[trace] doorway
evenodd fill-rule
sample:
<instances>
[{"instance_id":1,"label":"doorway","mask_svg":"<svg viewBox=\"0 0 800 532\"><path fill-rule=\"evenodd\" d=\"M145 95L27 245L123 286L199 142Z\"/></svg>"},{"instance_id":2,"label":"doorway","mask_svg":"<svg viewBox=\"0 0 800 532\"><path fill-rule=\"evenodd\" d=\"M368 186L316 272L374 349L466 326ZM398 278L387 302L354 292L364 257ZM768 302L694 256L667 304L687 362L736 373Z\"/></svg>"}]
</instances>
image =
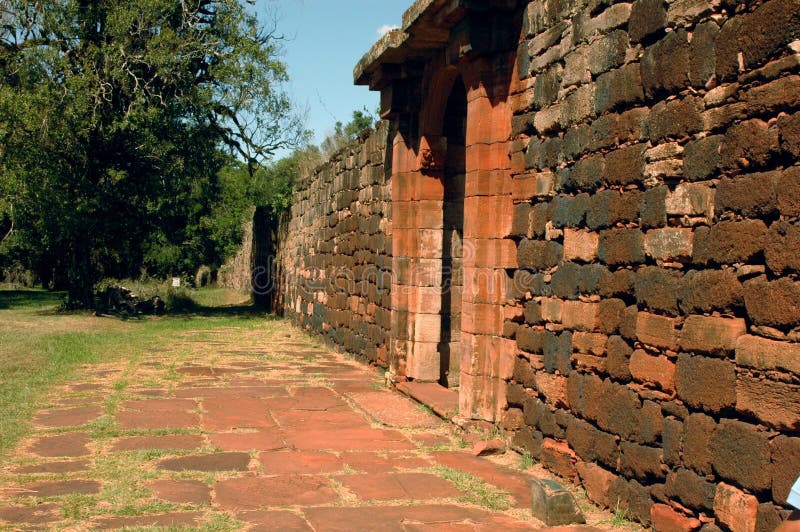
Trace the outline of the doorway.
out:
<instances>
[{"instance_id":1,"label":"doorway","mask_svg":"<svg viewBox=\"0 0 800 532\"><path fill-rule=\"evenodd\" d=\"M459 385L461 355L462 351L461 334L461 319L463 284L463 247L464 203L466 179L466 138L467 116L467 92L460 75L455 81L447 102L442 131L447 141L446 161L442 177L444 186L443 211L441 331L439 348L440 360L440 384L446 387L453 388Z\"/></svg>"}]
</instances>

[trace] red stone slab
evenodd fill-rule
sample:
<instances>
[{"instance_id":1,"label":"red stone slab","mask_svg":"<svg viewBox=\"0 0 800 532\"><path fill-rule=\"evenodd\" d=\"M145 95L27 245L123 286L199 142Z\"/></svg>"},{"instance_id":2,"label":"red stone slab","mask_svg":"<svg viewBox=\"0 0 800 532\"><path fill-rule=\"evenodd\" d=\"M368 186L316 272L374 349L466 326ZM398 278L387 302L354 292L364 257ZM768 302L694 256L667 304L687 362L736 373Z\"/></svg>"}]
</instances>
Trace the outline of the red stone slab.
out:
<instances>
[{"instance_id":1,"label":"red stone slab","mask_svg":"<svg viewBox=\"0 0 800 532\"><path fill-rule=\"evenodd\" d=\"M248 468L250 457L248 453L244 452L228 452L224 453L220 453L200 455L193 455L166 459L159 461L157 467L160 469L172 471L246 471Z\"/></svg>"},{"instance_id":2,"label":"red stone slab","mask_svg":"<svg viewBox=\"0 0 800 532\"><path fill-rule=\"evenodd\" d=\"M197 402L191 399L169 398L164 398L160 399L152 399L134 400L122 401L121 408L125 410L130 410L142 412L179 411L191 411L197 409Z\"/></svg>"},{"instance_id":3,"label":"red stone slab","mask_svg":"<svg viewBox=\"0 0 800 532\"><path fill-rule=\"evenodd\" d=\"M60 521L62 519L59 506L56 504L40 504L32 506L11 506L0 509L0 522L5 522L12 525L19 524L29 524L38 525Z\"/></svg>"},{"instance_id":4,"label":"red stone slab","mask_svg":"<svg viewBox=\"0 0 800 532\"><path fill-rule=\"evenodd\" d=\"M101 406L86 406L74 408L45 410L38 412L34 419L34 423L45 428L62 428L83 425L88 423L101 416L103 412Z\"/></svg>"},{"instance_id":5,"label":"red stone slab","mask_svg":"<svg viewBox=\"0 0 800 532\"><path fill-rule=\"evenodd\" d=\"M69 386L69 389L73 391L94 391L103 389L104 385L97 383L78 383Z\"/></svg>"},{"instance_id":6,"label":"red stone slab","mask_svg":"<svg viewBox=\"0 0 800 532\"><path fill-rule=\"evenodd\" d=\"M423 409L416 403L406 397L387 391L373 391L371 392L351 394L350 398L373 418L386 426L400 428L431 428L440 426L442 421Z\"/></svg>"},{"instance_id":7,"label":"red stone slab","mask_svg":"<svg viewBox=\"0 0 800 532\"><path fill-rule=\"evenodd\" d=\"M161 436L143 436L127 437L119 439L112 448L112 451L129 451L147 449L170 450L191 450L199 448L204 444L204 438L200 435L165 435Z\"/></svg>"},{"instance_id":8,"label":"red stone slab","mask_svg":"<svg viewBox=\"0 0 800 532\"><path fill-rule=\"evenodd\" d=\"M205 366L185 366L176 368L175 372L189 376L218 376L240 372L243 370L231 368L213 367Z\"/></svg>"},{"instance_id":9,"label":"red stone slab","mask_svg":"<svg viewBox=\"0 0 800 532\"><path fill-rule=\"evenodd\" d=\"M328 427L332 429L340 429L344 428L353 429L364 429L372 427L365 417L355 412L348 407L338 407L334 410L320 411L296 410L277 410L271 405L272 415L281 427L290 427L294 429L306 428L311 429L322 429Z\"/></svg>"},{"instance_id":10,"label":"red stone slab","mask_svg":"<svg viewBox=\"0 0 800 532\"><path fill-rule=\"evenodd\" d=\"M236 515L238 520L251 525L248 531L253 532L261 531L265 532L272 531L311 531L312 529L301 515L286 511L254 510L252 511L241 512Z\"/></svg>"},{"instance_id":11,"label":"red stone slab","mask_svg":"<svg viewBox=\"0 0 800 532\"><path fill-rule=\"evenodd\" d=\"M218 481L215 486L215 504L227 510L243 510L294 505L313 505L330 503L338 500L339 496L330 486L329 481L323 477L303 475L291 475L289 476L263 477L244 477Z\"/></svg>"},{"instance_id":12,"label":"red stone slab","mask_svg":"<svg viewBox=\"0 0 800 532\"><path fill-rule=\"evenodd\" d=\"M466 522L475 523L484 522L488 515L485 511L451 505L387 506L386 507L372 506L350 508L344 507L317 507L304 510L305 516L317 532L347 532L359 530L404 531L404 523L441 524Z\"/></svg>"},{"instance_id":13,"label":"red stone slab","mask_svg":"<svg viewBox=\"0 0 800 532\"><path fill-rule=\"evenodd\" d=\"M101 487L99 482L91 480L65 480L63 481L55 481L39 482L25 485L21 487L21 492L16 496L49 497L73 494L94 494L99 492Z\"/></svg>"},{"instance_id":14,"label":"red stone slab","mask_svg":"<svg viewBox=\"0 0 800 532\"><path fill-rule=\"evenodd\" d=\"M480 458L463 452L438 452L433 454L434 460L442 465L463 471L480 478L486 482L512 495L520 507L529 507L531 503L530 477L521 474L511 469L496 464L484 458Z\"/></svg>"},{"instance_id":15,"label":"red stone slab","mask_svg":"<svg viewBox=\"0 0 800 532\"><path fill-rule=\"evenodd\" d=\"M369 428L318 430L286 429L286 439L288 443L301 450L328 450L341 451L364 450L410 450L415 448L400 432Z\"/></svg>"},{"instance_id":16,"label":"red stone slab","mask_svg":"<svg viewBox=\"0 0 800 532\"><path fill-rule=\"evenodd\" d=\"M201 512L175 512L169 513L153 515L126 517L112 517L100 518L93 521L94 528L106 530L128 528L155 527L194 527L198 526L204 514Z\"/></svg>"},{"instance_id":17,"label":"red stone slab","mask_svg":"<svg viewBox=\"0 0 800 532\"><path fill-rule=\"evenodd\" d=\"M440 416L448 419L458 412L458 393L453 390L445 388L437 383L407 382L397 383L397 390L413 398L419 402L429 407Z\"/></svg>"},{"instance_id":18,"label":"red stone slab","mask_svg":"<svg viewBox=\"0 0 800 532\"><path fill-rule=\"evenodd\" d=\"M13 472L20 474L37 474L41 473L60 474L85 471L89 468L90 462L86 460L76 461L51 462L34 465L18 467Z\"/></svg>"},{"instance_id":19,"label":"red stone slab","mask_svg":"<svg viewBox=\"0 0 800 532\"><path fill-rule=\"evenodd\" d=\"M90 452L87 446L91 440L88 433L80 432L68 433L53 436L46 436L40 437L32 442L27 449L32 453L44 457L77 457L89 455Z\"/></svg>"},{"instance_id":20,"label":"red stone slab","mask_svg":"<svg viewBox=\"0 0 800 532\"><path fill-rule=\"evenodd\" d=\"M176 397L189 398L198 398L219 397L238 398L253 397L257 398L266 397L289 396L285 387L269 386L237 387L204 387L188 387L176 390L174 394Z\"/></svg>"},{"instance_id":21,"label":"red stone slab","mask_svg":"<svg viewBox=\"0 0 800 532\"><path fill-rule=\"evenodd\" d=\"M208 430L227 430L249 428L262 428L273 427L275 423L270 415L265 401L257 398L208 398L203 401L203 408L205 412L202 417L203 427Z\"/></svg>"},{"instance_id":22,"label":"red stone slab","mask_svg":"<svg viewBox=\"0 0 800 532\"><path fill-rule=\"evenodd\" d=\"M150 482L149 486L159 499L179 504L209 505L211 501L210 487L202 482L194 480L179 480L164 479Z\"/></svg>"},{"instance_id":23,"label":"red stone slab","mask_svg":"<svg viewBox=\"0 0 800 532\"><path fill-rule=\"evenodd\" d=\"M462 495L451 482L434 475L425 473L385 473L383 474L353 475L339 477L338 480L361 500L421 500L456 497Z\"/></svg>"},{"instance_id":24,"label":"red stone slab","mask_svg":"<svg viewBox=\"0 0 800 532\"><path fill-rule=\"evenodd\" d=\"M385 473L400 469L415 469L429 467L433 464L430 461L416 456L405 456L392 453L386 456L371 452L346 452L341 455L341 460L354 470L366 473Z\"/></svg>"},{"instance_id":25,"label":"red stone slab","mask_svg":"<svg viewBox=\"0 0 800 532\"><path fill-rule=\"evenodd\" d=\"M343 463L336 455L324 452L304 451L284 451L278 452L261 453L258 458L264 469L264 474L270 475L279 474L312 474L337 472L343 470Z\"/></svg>"},{"instance_id":26,"label":"red stone slab","mask_svg":"<svg viewBox=\"0 0 800 532\"><path fill-rule=\"evenodd\" d=\"M54 404L62 406L84 406L93 405L103 401L104 397L96 395L81 397L68 397L60 399L54 402Z\"/></svg>"},{"instance_id":27,"label":"red stone slab","mask_svg":"<svg viewBox=\"0 0 800 532\"><path fill-rule=\"evenodd\" d=\"M286 444L280 434L275 430L268 430L250 433L218 433L209 435L210 442L216 447L223 451L247 451L251 450L262 451L271 451L285 448Z\"/></svg>"},{"instance_id":28,"label":"red stone slab","mask_svg":"<svg viewBox=\"0 0 800 532\"><path fill-rule=\"evenodd\" d=\"M296 387L289 390L292 396L297 402L296 408L311 410L327 410L339 406L346 406L344 400L330 388L322 387Z\"/></svg>"},{"instance_id":29,"label":"red stone slab","mask_svg":"<svg viewBox=\"0 0 800 532\"><path fill-rule=\"evenodd\" d=\"M196 413L180 411L146 412L134 411L119 411L116 416L121 428L128 430L133 429L182 429L195 428L199 427L200 421L200 416Z\"/></svg>"}]
</instances>

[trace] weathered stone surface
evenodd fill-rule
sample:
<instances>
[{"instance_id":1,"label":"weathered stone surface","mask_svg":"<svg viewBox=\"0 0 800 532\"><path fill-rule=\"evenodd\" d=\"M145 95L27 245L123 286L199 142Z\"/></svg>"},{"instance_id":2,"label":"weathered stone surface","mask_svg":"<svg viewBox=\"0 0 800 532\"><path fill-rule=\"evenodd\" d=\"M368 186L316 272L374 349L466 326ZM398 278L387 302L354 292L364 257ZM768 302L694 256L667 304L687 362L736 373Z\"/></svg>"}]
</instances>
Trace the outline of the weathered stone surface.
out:
<instances>
[{"instance_id":1,"label":"weathered stone surface","mask_svg":"<svg viewBox=\"0 0 800 532\"><path fill-rule=\"evenodd\" d=\"M800 405L797 400L800 389L799 385L753 377L747 374L743 374L738 377L736 386L737 410L754 416L766 425L782 430L789 430L794 431L800 428Z\"/></svg>"},{"instance_id":2,"label":"weathered stone surface","mask_svg":"<svg viewBox=\"0 0 800 532\"><path fill-rule=\"evenodd\" d=\"M735 420L722 419L711 440L712 462L714 469L722 478L733 482L755 492L765 491L771 487L770 466L770 444L768 434L758 431L755 426Z\"/></svg>"},{"instance_id":3,"label":"weathered stone surface","mask_svg":"<svg viewBox=\"0 0 800 532\"><path fill-rule=\"evenodd\" d=\"M647 48L641 60L642 77L646 97L651 98L664 93L671 93L679 90L689 84L689 45L686 30L680 29L669 33L657 43Z\"/></svg>"},{"instance_id":4,"label":"weathered stone surface","mask_svg":"<svg viewBox=\"0 0 800 532\"><path fill-rule=\"evenodd\" d=\"M628 27L628 31L633 42L639 42L654 34L663 31L667 24L667 12L661 0L637 0L632 7Z\"/></svg>"},{"instance_id":5,"label":"weathered stone surface","mask_svg":"<svg viewBox=\"0 0 800 532\"><path fill-rule=\"evenodd\" d=\"M714 506L714 512L719 522L734 531L741 531L756 530L757 515L758 509L758 499L730 485L724 483L720 483L717 489Z\"/></svg>"},{"instance_id":6,"label":"weathered stone surface","mask_svg":"<svg viewBox=\"0 0 800 532\"><path fill-rule=\"evenodd\" d=\"M773 327L793 327L800 324L800 315L797 311L800 306L800 283L794 282L787 278L782 278L773 282L769 282L762 280L755 280L744 284L744 296L748 314L755 324Z\"/></svg>"},{"instance_id":7,"label":"weathered stone surface","mask_svg":"<svg viewBox=\"0 0 800 532\"><path fill-rule=\"evenodd\" d=\"M736 403L736 376L734 364L727 361L699 356L693 356L682 354L678 359L676 366L676 387L679 397L692 407L703 409L710 412L718 412L723 409L731 407Z\"/></svg>"},{"instance_id":8,"label":"weathered stone surface","mask_svg":"<svg viewBox=\"0 0 800 532\"><path fill-rule=\"evenodd\" d=\"M585 523L585 519L576 502L573 495L561 485L553 481L533 478L531 482L532 498L532 512L534 517L549 526L555 526Z\"/></svg>"}]
</instances>

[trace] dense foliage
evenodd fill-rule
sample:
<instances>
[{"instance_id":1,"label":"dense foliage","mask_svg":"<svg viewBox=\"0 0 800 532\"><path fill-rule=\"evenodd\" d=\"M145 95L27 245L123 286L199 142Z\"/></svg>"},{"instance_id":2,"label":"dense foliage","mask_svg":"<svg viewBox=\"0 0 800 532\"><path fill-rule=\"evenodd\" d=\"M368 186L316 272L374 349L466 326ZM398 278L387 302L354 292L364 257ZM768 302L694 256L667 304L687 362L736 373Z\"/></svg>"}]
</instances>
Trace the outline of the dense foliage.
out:
<instances>
[{"instance_id":1,"label":"dense foliage","mask_svg":"<svg viewBox=\"0 0 800 532\"><path fill-rule=\"evenodd\" d=\"M214 201L233 189L243 195L270 180L258 178L260 164L277 150L298 143L305 134L280 86L287 74L279 58L280 36L264 29L252 14L248 3L236 0L4 0L0 6L0 230L9 227L13 207L14 233L2 241L2 254L25 262L46 282L67 287L72 305L90 305L93 284L103 276L126 277L145 267L157 274L197 267L198 258L219 257L228 251L210 236L229 230L234 212ZM234 184L247 176L253 186L242 188ZM242 202L235 193L228 201Z\"/></svg>"}]
</instances>

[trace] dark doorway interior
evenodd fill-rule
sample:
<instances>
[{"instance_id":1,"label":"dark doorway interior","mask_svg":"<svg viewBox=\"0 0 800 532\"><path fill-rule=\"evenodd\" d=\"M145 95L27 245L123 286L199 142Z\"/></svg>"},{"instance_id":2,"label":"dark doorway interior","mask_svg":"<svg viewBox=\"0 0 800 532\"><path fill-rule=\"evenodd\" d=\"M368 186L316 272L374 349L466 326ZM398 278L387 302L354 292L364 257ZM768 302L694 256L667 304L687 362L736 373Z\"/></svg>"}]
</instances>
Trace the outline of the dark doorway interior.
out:
<instances>
[{"instance_id":1,"label":"dark doorway interior","mask_svg":"<svg viewBox=\"0 0 800 532\"><path fill-rule=\"evenodd\" d=\"M447 159L443 176L444 182L442 272L442 319L441 342L439 347L440 357L440 384L452 388L459 385L461 350L461 309L463 282L463 244L464 202L466 175L466 157L467 95L465 86L459 76L455 82L449 97L444 119L443 134L447 139Z\"/></svg>"}]
</instances>

